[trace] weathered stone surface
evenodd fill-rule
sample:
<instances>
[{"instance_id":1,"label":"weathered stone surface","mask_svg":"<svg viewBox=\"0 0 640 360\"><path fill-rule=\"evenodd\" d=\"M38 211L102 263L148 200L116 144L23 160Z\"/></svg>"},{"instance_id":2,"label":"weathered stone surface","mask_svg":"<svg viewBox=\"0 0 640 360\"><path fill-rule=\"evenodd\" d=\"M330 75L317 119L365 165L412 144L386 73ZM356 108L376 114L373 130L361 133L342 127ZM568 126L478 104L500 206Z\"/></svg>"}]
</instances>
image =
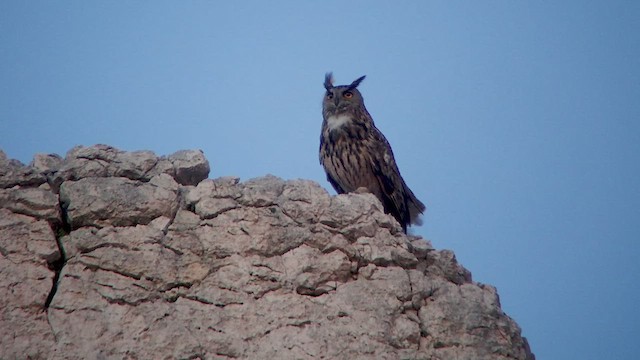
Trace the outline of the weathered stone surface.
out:
<instances>
[{"instance_id":1,"label":"weathered stone surface","mask_svg":"<svg viewBox=\"0 0 640 360\"><path fill-rule=\"evenodd\" d=\"M4 189L0 189L0 207L10 210L15 213L27 215L46 220L52 223L61 223L58 196L51 191L48 187L40 188L27 188Z\"/></svg>"},{"instance_id":2,"label":"weathered stone surface","mask_svg":"<svg viewBox=\"0 0 640 360\"><path fill-rule=\"evenodd\" d=\"M52 173L56 172L62 165L63 159L62 157L56 154L35 154L33 160L29 166L34 168L38 171L45 174Z\"/></svg>"},{"instance_id":3,"label":"weathered stone surface","mask_svg":"<svg viewBox=\"0 0 640 360\"><path fill-rule=\"evenodd\" d=\"M173 165L175 173L175 178L178 183L185 185L196 185L208 176L210 169L208 162L204 156L204 153L200 150L181 150L169 156L168 159Z\"/></svg>"},{"instance_id":4,"label":"weathered stone surface","mask_svg":"<svg viewBox=\"0 0 640 360\"><path fill-rule=\"evenodd\" d=\"M62 165L52 178L52 188L57 189L65 180L77 180L90 177L121 177L144 182L150 181L154 176L161 174L167 174L171 176L179 183L185 185L194 185L208 176L209 168L208 162L201 151L179 151L168 157L157 157L153 152L145 151L125 152L106 145L96 145L91 147L78 146L69 151Z\"/></svg>"},{"instance_id":5,"label":"weathered stone surface","mask_svg":"<svg viewBox=\"0 0 640 360\"><path fill-rule=\"evenodd\" d=\"M0 288L6 301L0 305L0 358L97 359L117 358L284 359L534 359L516 323L502 312L495 288L472 282L471 274L457 263L453 252L435 250L427 240L406 236L393 218L383 213L381 204L371 194L330 195L315 182L300 180L285 181L271 175L242 182L232 177L204 180L206 158L199 152L179 152L164 159L147 152L126 153L107 146L73 149L61 164L43 159L33 161L30 173L0 155L0 175L11 173L12 188L0 190ZM26 180L33 173L43 175L51 185ZM59 274L56 291L51 292L56 270ZM48 298L52 301L43 313Z\"/></svg>"},{"instance_id":6,"label":"weathered stone surface","mask_svg":"<svg viewBox=\"0 0 640 360\"><path fill-rule=\"evenodd\" d=\"M48 264L55 262L60 256L54 234L46 221L15 213L0 207L0 300L0 359L46 358L55 344L53 333L48 323L44 307L54 279L54 272L49 269Z\"/></svg>"},{"instance_id":7,"label":"weathered stone surface","mask_svg":"<svg viewBox=\"0 0 640 360\"><path fill-rule=\"evenodd\" d=\"M442 358L455 358L460 353L460 349L469 348L474 348L478 358L518 358L522 354L520 350L504 347L505 342L522 341L519 336L518 326L501 311L496 289L488 285L464 284L458 286L452 283L442 283L436 291L437 296L432 295L427 303L418 312L421 323L421 331L428 335L422 340L425 345L425 353L431 355L437 355Z\"/></svg>"},{"instance_id":8,"label":"weathered stone surface","mask_svg":"<svg viewBox=\"0 0 640 360\"><path fill-rule=\"evenodd\" d=\"M27 167L18 161L16 160L8 159L5 153L0 149L0 188L10 188L16 186L37 186L47 182L46 176L36 169L32 167Z\"/></svg>"},{"instance_id":9,"label":"weathered stone surface","mask_svg":"<svg viewBox=\"0 0 640 360\"><path fill-rule=\"evenodd\" d=\"M95 226L100 227L108 225L121 226L128 226L138 224L146 224L160 216L171 216L172 210L176 205L178 184L166 174L162 174L146 183L138 182L125 178L118 177L108 178L86 178L75 181L65 181L60 188L60 199L62 206L66 213L66 220L72 229L88 226ZM156 184L153 180L164 180L164 183Z\"/></svg>"}]
</instances>

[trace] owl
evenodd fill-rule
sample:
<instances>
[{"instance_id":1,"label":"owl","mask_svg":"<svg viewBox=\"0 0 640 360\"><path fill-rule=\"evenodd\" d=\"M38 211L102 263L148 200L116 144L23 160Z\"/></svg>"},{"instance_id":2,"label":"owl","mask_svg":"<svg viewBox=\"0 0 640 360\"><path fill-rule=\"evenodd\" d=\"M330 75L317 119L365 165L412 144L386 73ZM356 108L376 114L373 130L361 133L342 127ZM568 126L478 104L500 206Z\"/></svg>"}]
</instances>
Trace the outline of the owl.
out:
<instances>
[{"instance_id":1,"label":"owl","mask_svg":"<svg viewBox=\"0 0 640 360\"><path fill-rule=\"evenodd\" d=\"M425 207L416 197L406 184L399 171L391 148L384 135L377 129L371 116L365 107L362 95L357 88L365 76L358 78L349 85L334 86L331 72L325 75L324 86L326 90L323 102L323 121L320 142L319 159L326 172L328 180L338 194L353 192L363 187L375 195L383 205L385 212L392 215L401 225L405 233L410 224L421 224L420 214L424 213Z\"/></svg>"}]
</instances>

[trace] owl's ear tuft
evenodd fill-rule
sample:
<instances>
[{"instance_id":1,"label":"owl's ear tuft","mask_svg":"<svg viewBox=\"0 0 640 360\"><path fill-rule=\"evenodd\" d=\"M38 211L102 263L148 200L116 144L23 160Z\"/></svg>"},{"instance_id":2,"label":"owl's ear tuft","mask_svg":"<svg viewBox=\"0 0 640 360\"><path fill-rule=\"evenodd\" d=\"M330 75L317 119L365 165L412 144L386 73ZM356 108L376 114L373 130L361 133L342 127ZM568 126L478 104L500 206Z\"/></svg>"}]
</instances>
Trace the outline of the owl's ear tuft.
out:
<instances>
[{"instance_id":1,"label":"owl's ear tuft","mask_svg":"<svg viewBox=\"0 0 640 360\"><path fill-rule=\"evenodd\" d=\"M333 79L332 72L329 72L325 74L324 86L327 91L328 91L333 88Z\"/></svg>"},{"instance_id":2,"label":"owl's ear tuft","mask_svg":"<svg viewBox=\"0 0 640 360\"><path fill-rule=\"evenodd\" d=\"M352 90L356 88L357 88L358 85L365 79L366 75L365 75L355 80L348 86L348 90Z\"/></svg>"}]
</instances>

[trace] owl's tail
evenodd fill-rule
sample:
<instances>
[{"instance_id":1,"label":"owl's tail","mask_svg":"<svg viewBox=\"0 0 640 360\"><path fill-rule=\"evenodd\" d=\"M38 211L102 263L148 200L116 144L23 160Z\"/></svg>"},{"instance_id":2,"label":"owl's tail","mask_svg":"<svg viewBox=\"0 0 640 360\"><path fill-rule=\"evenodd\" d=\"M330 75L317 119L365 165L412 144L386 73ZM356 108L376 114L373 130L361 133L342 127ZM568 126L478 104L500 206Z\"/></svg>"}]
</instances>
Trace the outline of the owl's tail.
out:
<instances>
[{"instance_id":1,"label":"owl's tail","mask_svg":"<svg viewBox=\"0 0 640 360\"><path fill-rule=\"evenodd\" d=\"M409 214L410 224L418 225L422 225L423 221L422 222L421 214L425 211L426 207L422 202L418 200L411 190L407 188L408 195L407 198L407 207Z\"/></svg>"}]
</instances>

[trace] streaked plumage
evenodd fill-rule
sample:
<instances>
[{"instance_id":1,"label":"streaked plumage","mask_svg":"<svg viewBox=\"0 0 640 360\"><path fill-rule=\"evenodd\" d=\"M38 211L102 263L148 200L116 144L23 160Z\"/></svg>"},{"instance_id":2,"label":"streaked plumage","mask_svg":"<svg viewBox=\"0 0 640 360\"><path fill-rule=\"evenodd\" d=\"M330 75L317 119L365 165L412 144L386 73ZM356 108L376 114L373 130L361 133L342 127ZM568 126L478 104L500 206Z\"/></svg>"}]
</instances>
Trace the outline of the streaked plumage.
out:
<instances>
[{"instance_id":1,"label":"streaked plumage","mask_svg":"<svg viewBox=\"0 0 640 360\"><path fill-rule=\"evenodd\" d=\"M326 90L323 103L323 122L320 140L320 161L327 174L327 178L338 194L356 191L360 188L365 188L380 199L386 212L394 216L406 231L408 225L421 223L419 217L426 207L418 200L403 180L395 161L391 147L385 137L375 126L373 120L365 107L362 95L356 88L365 77L360 77L349 85L333 86L331 73L327 73L325 79L324 86Z\"/></svg>"}]
</instances>

